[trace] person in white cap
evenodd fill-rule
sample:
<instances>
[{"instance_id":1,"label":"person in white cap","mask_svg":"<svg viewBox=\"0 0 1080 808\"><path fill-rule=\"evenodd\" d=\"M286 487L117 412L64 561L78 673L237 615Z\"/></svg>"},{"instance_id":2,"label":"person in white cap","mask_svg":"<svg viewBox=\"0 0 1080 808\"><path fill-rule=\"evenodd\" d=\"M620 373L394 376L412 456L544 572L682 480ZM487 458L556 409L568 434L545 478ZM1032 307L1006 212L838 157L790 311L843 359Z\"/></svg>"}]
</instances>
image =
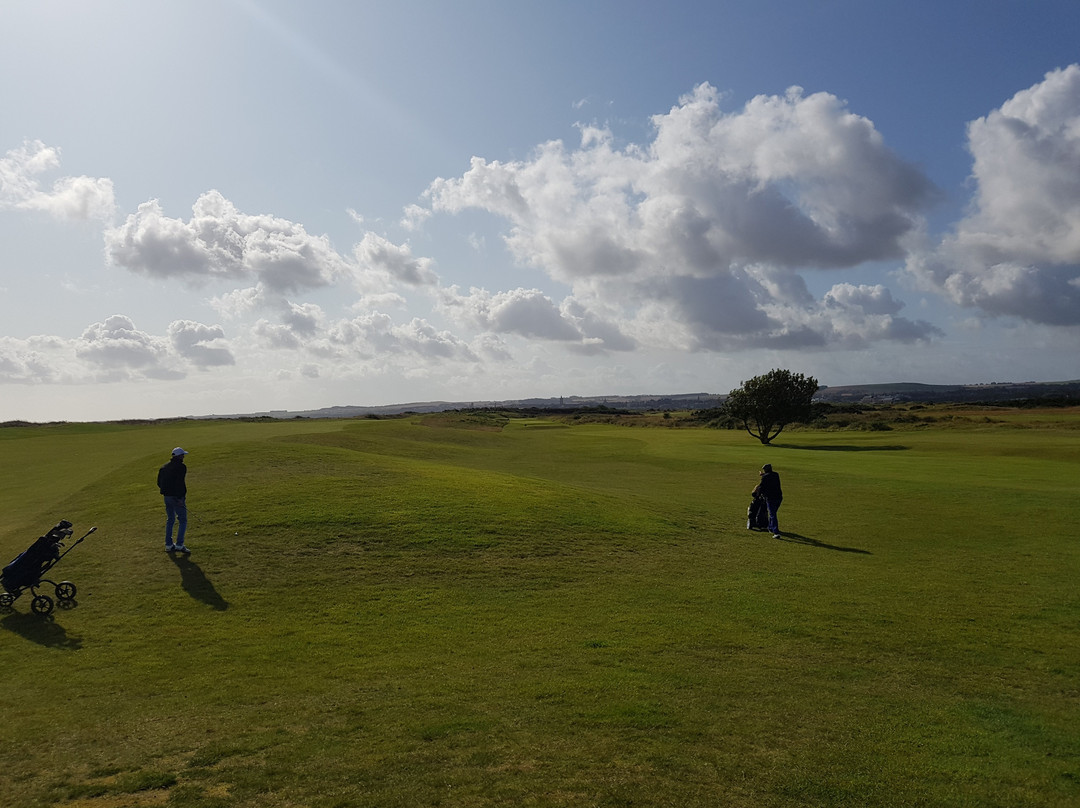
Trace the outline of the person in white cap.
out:
<instances>
[{"instance_id":1,"label":"person in white cap","mask_svg":"<svg viewBox=\"0 0 1080 808\"><path fill-rule=\"evenodd\" d=\"M183 459L188 452L179 447L172 449L171 460L158 469L157 484L163 497L167 516L165 535L165 548L168 553L176 551L186 554L191 553L184 543L187 523L186 494L186 477L187 469ZM175 545L172 537L174 521L178 525Z\"/></svg>"}]
</instances>

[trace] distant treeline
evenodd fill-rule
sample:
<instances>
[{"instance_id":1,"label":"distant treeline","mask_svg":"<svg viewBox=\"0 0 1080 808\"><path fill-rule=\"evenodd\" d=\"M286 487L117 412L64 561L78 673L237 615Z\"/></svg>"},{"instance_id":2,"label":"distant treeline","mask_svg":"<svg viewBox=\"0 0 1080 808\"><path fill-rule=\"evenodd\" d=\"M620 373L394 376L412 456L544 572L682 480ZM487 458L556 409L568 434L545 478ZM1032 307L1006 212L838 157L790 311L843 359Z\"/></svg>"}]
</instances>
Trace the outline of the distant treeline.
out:
<instances>
[{"instance_id":1,"label":"distant treeline","mask_svg":"<svg viewBox=\"0 0 1080 808\"><path fill-rule=\"evenodd\" d=\"M1030 407L1047 406L1074 406L1080 402L1080 380L1050 383L1011 383L959 386L911 384L828 387L820 389L815 396L815 401L842 403L956 403Z\"/></svg>"}]
</instances>

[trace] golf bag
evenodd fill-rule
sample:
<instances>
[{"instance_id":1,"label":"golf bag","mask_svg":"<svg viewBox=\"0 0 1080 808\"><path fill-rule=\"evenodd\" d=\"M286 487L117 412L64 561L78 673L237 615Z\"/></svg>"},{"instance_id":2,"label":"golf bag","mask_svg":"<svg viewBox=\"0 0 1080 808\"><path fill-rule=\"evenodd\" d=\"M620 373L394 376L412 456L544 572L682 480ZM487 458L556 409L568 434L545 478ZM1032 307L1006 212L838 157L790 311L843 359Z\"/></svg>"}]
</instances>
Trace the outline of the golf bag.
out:
<instances>
[{"instance_id":1,"label":"golf bag","mask_svg":"<svg viewBox=\"0 0 1080 808\"><path fill-rule=\"evenodd\" d=\"M752 495L752 499L747 511L747 528L751 530L766 530L768 527L768 510L765 496L756 493Z\"/></svg>"},{"instance_id":2,"label":"golf bag","mask_svg":"<svg viewBox=\"0 0 1080 808\"><path fill-rule=\"evenodd\" d=\"M62 553L63 542L73 534L72 523L62 519L44 535L40 537L26 550L5 566L0 574L0 610L6 611L10 609L17 598L28 588L33 594L31 609L37 614L46 615L52 612L54 605L53 598L35 591L43 583L48 583L55 588L56 599L62 607L67 608L75 604L76 586L68 581L56 582L42 577L71 549L96 530L95 526Z\"/></svg>"}]
</instances>

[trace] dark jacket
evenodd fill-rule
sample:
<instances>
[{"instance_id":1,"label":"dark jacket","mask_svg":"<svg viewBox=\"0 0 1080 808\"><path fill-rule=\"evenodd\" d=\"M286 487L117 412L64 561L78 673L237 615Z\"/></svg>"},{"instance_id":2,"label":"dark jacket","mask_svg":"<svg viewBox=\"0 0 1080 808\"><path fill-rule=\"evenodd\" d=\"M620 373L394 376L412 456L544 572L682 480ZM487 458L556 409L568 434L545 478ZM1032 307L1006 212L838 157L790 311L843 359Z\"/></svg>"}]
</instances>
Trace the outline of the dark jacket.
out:
<instances>
[{"instance_id":1,"label":"dark jacket","mask_svg":"<svg viewBox=\"0 0 1080 808\"><path fill-rule=\"evenodd\" d=\"M755 490L762 494L767 499L773 501L779 501L783 498L779 474L774 471L770 471L761 476L759 484Z\"/></svg>"},{"instance_id":2,"label":"dark jacket","mask_svg":"<svg viewBox=\"0 0 1080 808\"><path fill-rule=\"evenodd\" d=\"M187 468L181 457L175 457L159 469L157 477L157 484L162 495L182 498L186 497L186 479Z\"/></svg>"}]
</instances>

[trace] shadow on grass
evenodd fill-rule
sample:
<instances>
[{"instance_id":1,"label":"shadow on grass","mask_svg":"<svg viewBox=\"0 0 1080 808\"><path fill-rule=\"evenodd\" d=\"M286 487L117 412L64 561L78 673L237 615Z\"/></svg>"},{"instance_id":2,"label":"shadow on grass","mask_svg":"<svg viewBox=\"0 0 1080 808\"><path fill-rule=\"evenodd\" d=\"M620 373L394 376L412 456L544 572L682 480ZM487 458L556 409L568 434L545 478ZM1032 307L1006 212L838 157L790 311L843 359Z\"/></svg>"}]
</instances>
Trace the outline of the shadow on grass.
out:
<instances>
[{"instance_id":1,"label":"shadow on grass","mask_svg":"<svg viewBox=\"0 0 1080 808\"><path fill-rule=\"evenodd\" d=\"M228 608L228 603L218 592L199 566L195 562L191 561L189 556L176 553L169 556L180 571L182 588L193 598L204 603L216 610L223 611Z\"/></svg>"},{"instance_id":2,"label":"shadow on grass","mask_svg":"<svg viewBox=\"0 0 1080 808\"><path fill-rule=\"evenodd\" d=\"M779 540L825 549L843 552L872 555L871 551L855 548L843 547L829 544L796 533L784 532L782 530Z\"/></svg>"},{"instance_id":3,"label":"shadow on grass","mask_svg":"<svg viewBox=\"0 0 1080 808\"><path fill-rule=\"evenodd\" d=\"M901 445L865 446L845 445L841 444L835 445L807 446L803 445L781 444L772 444L775 448L814 451L859 452L900 451L910 450L910 447Z\"/></svg>"},{"instance_id":4,"label":"shadow on grass","mask_svg":"<svg viewBox=\"0 0 1080 808\"><path fill-rule=\"evenodd\" d=\"M6 629L36 643L47 647L68 650L79 650L82 646L81 638L69 635L65 629L56 623L52 615L42 616L15 612L4 617L0 623Z\"/></svg>"}]
</instances>

